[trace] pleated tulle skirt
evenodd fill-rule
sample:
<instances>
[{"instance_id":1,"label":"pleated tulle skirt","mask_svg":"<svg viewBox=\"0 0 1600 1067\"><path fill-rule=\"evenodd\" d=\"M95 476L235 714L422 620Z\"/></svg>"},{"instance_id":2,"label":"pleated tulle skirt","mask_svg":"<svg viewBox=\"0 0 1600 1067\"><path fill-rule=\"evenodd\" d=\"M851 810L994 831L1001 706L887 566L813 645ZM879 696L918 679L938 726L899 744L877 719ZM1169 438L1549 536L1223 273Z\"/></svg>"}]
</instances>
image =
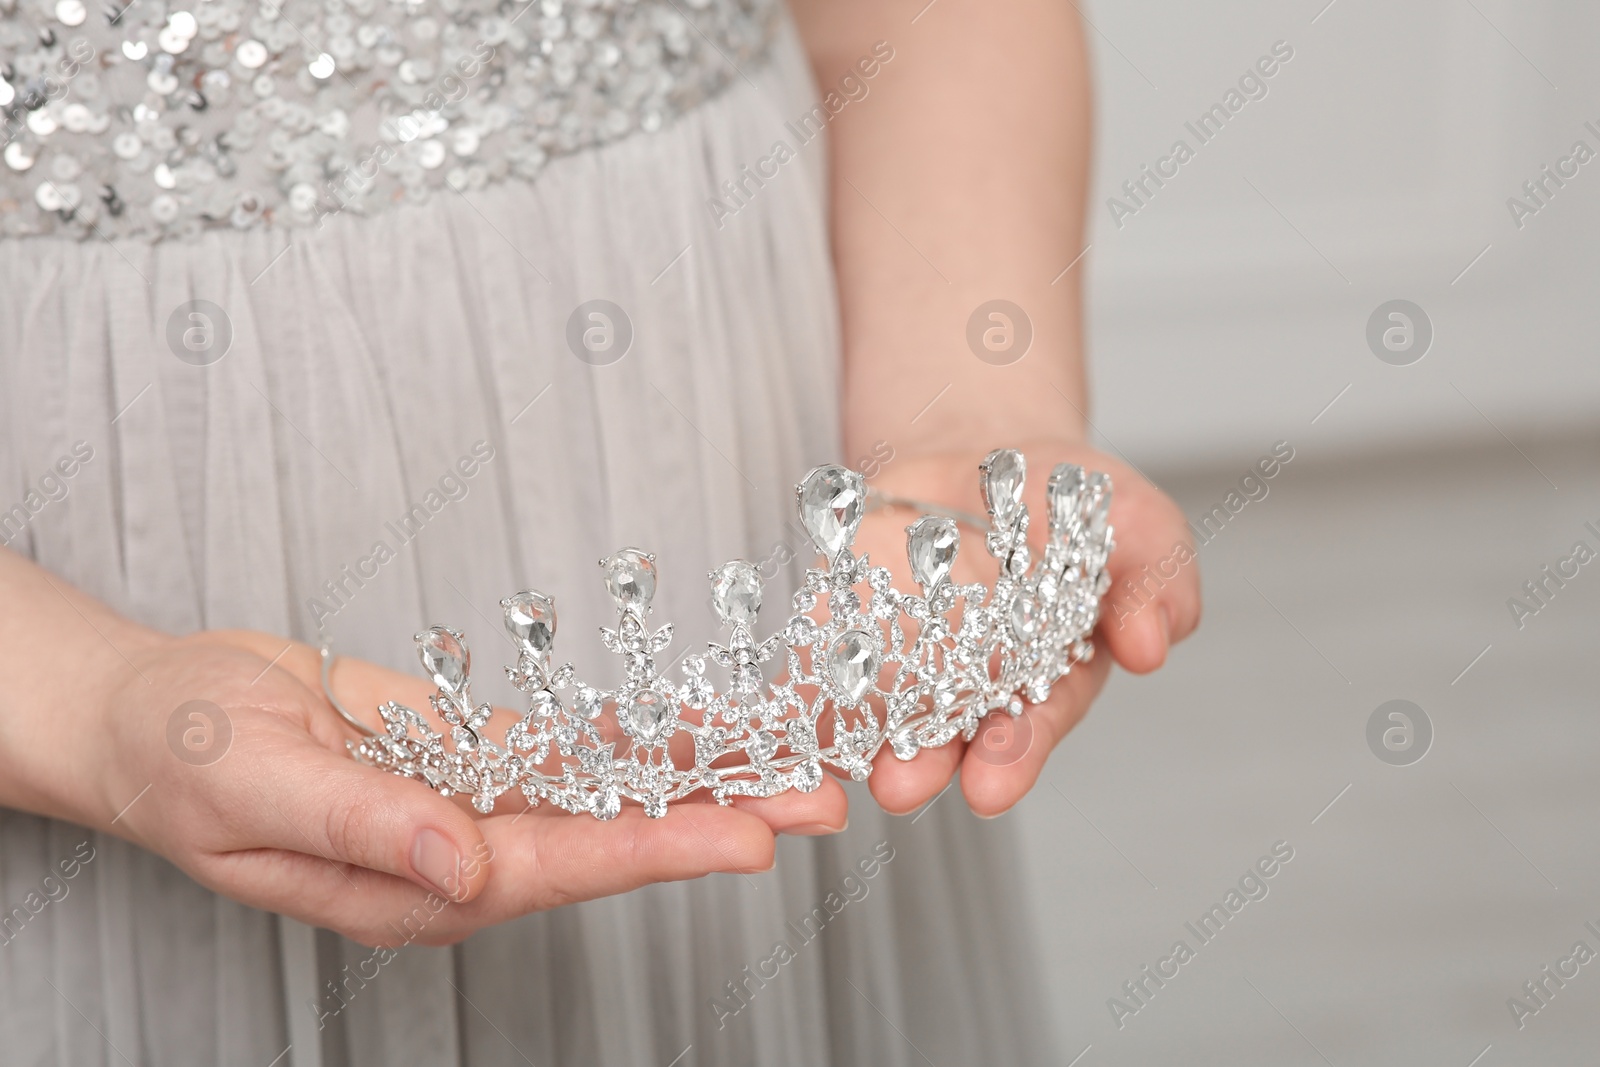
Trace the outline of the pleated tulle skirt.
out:
<instances>
[{"instance_id":1,"label":"pleated tulle skirt","mask_svg":"<svg viewBox=\"0 0 1600 1067\"><path fill-rule=\"evenodd\" d=\"M554 592L562 606L562 655L602 678L613 667L592 637L609 611L594 559L627 543L659 552L663 577L655 608L691 646L715 634L703 575L728 557L783 563L808 556L791 518L792 486L810 465L840 457L838 322L827 239L824 143L794 145L783 124L811 108L815 90L790 28L765 63L668 129L554 161L542 176L303 232L210 233L194 243L0 241L0 507L34 502L9 545L127 614L172 632L243 626L315 640L321 625L340 652L411 670L409 635L435 621L479 634L480 656L494 656L498 598L527 585ZM0 908L26 917L0 929L0 1063L48 1067L577 1065L1020 1064L1046 1060L1007 825L976 822L952 793L915 822L886 817L858 790L848 831L827 840L784 839L774 872L665 885L511 921L447 950L411 946L379 968L366 948L211 894L154 854L68 824L0 811ZM194 299L220 307L232 337L220 361L178 359L167 335L172 311ZM620 307L632 336L621 358L578 359L567 339L574 308L597 298ZM785 139L798 153L733 213L707 209L717 187ZM28 495L74 448L91 455L45 494ZM798 574L790 562L767 601L781 604ZM0 714L22 713L0 692Z\"/></svg>"}]
</instances>

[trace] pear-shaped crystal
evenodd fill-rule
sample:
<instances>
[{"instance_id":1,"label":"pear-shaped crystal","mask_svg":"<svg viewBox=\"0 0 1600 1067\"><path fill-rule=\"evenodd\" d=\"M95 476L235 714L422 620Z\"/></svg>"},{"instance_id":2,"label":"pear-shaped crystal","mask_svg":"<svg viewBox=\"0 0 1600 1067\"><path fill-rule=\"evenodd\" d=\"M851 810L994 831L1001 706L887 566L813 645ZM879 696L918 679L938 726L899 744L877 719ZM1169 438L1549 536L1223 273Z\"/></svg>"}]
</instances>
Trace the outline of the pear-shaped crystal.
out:
<instances>
[{"instance_id":1,"label":"pear-shaped crystal","mask_svg":"<svg viewBox=\"0 0 1600 1067\"><path fill-rule=\"evenodd\" d=\"M659 737L668 718L670 710L668 700L660 694L650 690L640 690L634 694L628 706L628 715L635 735L648 744L653 744Z\"/></svg>"},{"instance_id":2,"label":"pear-shaped crystal","mask_svg":"<svg viewBox=\"0 0 1600 1067\"><path fill-rule=\"evenodd\" d=\"M925 516L908 528L908 557L914 579L926 589L931 589L948 577L959 546L959 533L956 521L947 517Z\"/></svg>"},{"instance_id":3,"label":"pear-shaped crystal","mask_svg":"<svg viewBox=\"0 0 1600 1067\"><path fill-rule=\"evenodd\" d=\"M624 548L602 562L607 588L620 609L632 608L642 613L648 606L656 591L656 570L652 559L648 554L633 548Z\"/></svg>"},{"instance_id":4,"label":"pear-shaped crystal","mask_svg":"<svg viewBox=\"0 0 1600 1067\"><path fill-rule=\"evenodd\" d=\"M548 653L552 648L556 625L556 613L553 601L549 596L533 591L523 591L501 601L507 631L513 639L539 653Z\"/></svg>"},{"instance_id":5,"label":"pear-shaped crystal","mask_svg":"<svg viewBox=\"0 0 1600 1067\"><path fill-rule=\"evenodd\" d=\"M858 703L877 679L881 663L880 658L869 635L862 630L849 630L839 635L831 644L828 655L828 671L833 684L850 704Z\"/></svg>"},{"instance_id":6,"label":"pear-shaped crystal","mask_svg":"<svg viewBox=\"0 0 1600 1067\"><path fill-rule=\"evenodd\" d=\"M1014 632L1024 640L1031 639L1039 630L1042 621L1042 613L1038 601L1031 593L1021 592L1013 601L1011 607L1011 619Z\"/></svg>"},{"instance_id":7,"label":"pear-shaped crystal","mask_svg":"<svg viewBox=\"0 0 1600 1067\"><path fill-rule=\"evenodd\" d=\"M861 474L839 465L827 465L813 469L799 486L797 494L800 521L818 549L831 561L846 547L852 543L864 513L866 492L865 481Z\"/></svg>"},{"instance_id":8,"label":"pear-shaped crystal","mask_svg":"<svg viewBox=\"0 0 1600 1067\"><path fill-rule=\"evenodd\" d=\"M1021 510L1027 463L1022 453L1012 449L1000 449L990 453L979 467L983 475L982 486L986 507L1000 524L1009 526Z\"/></svg>"},{"instance_id":9,"label":"pear-shaped crystal","mask_svg":"<svg viewBox=\"0 0 1600 1067\"><path fill-rule=\"evenodd\" d=\"M436 626L415 636L420 661L424 670L439 688L456 694L464 687L470 671L470 654L462 634L446 627Z\"/></svg>"},{"instance_id":10,"label":"pear-shaped crystal","mask_svg":"<svg viewBox=\"0 0 1600 1067\"><path fill-rule=\"evenodd\" d=\"M1055 467L1050 477L1047 490L1050 512L1050 524L1052 536L1058 540L1066 538L1079 522L1078 509L1084 489L1085 472L1082 467L1071 464L1060 464Z\"/></svg>"},{"instance_id":11,"label":"pear-shaped crystal","mask_svg":"<svg viewBox=\"0 0 1600 1067\"><path fill-rule=\"evenodd\" d=\"M1111 478L1100 471L1087 475L1085 488L1080 501L1080 517L1092 536L1098 538L1103 537L1107 529L1112 493Z\"/></svg>"},{"instance_id":12,"label":"pear-shaped crystal","mask_svg":"<svg viewBox=\"0 0 1600 1067\"><path fill-rule=\"evenodd\" d=\"M762 602L762 581L758 570L753 564L743 560L734 560L722 565L712 573L712 603L719 617L728 626L742 625L748 627L753 626Z\"/></svg>"}]
</instances>

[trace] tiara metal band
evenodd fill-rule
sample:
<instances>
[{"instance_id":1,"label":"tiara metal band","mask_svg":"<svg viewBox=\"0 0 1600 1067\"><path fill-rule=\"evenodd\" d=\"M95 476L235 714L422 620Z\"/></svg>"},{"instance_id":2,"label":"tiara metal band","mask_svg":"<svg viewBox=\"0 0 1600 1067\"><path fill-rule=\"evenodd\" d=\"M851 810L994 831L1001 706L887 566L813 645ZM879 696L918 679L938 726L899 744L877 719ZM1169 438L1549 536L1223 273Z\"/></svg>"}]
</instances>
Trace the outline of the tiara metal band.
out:
<instances>
[{"instance_id":1,"label":"tiara metal band","mask_svg":"<svg viewBox=\"0 0 1600 1067\"><path fill-rule=\"evenodd\" d=\"M908 560L921 594L897 592L888 569L850 551L870 498L862 475L839 465L818 466L797 487L798 518L826 562L808 571L781 631L757 642L754 631L763 585L754 564L733 560L711 572L713 606L729 632L726 642L684 659L681 682L669 679L655 664L672 640L672 624L653 627L649 620L657 579L654 555L628 547L599 562L619 613L617 626L601 628L602 644L624 660L624 678L610 689L591 686L552 659L556 614L553 598L533 590L502 600L506 628L520 652L507 677L527 697L528 711L496 741L487 734L492 708L470 696L470 653L462 633L439 625L415 636L422 667L438 688L429 701L446 732L414 710L390 701L379 708L386 731L347 744L360 761L426 783L442 795L469 794L479 812L491 812L498 797L515 788L529 801L611 820L629 800L657 818L674 802L706 789L717 802L819 788L826 767L865 781L883 744L902 760L975 734L984 716L999 710L1015 717L1095 651L1090 640L1109 581L1105 566L1113 547L1110 476L1067 464L1056 466L1048 482L1048 539L1037 561L1028 544L1029 513L1023 501L1025 458L1016 450L996 450L979 467L988 523L955 513L925 515L907 527ZM994 583L955 584L950 575L961 542L956 519L986 528L985 547L1001 566ZM692 740L692 761L681 743L675 757L668 742L680 732ZM719 690L706 675L710 664L726 672L727 686ZM324 648L325 686L332 655Z\"/></svg>"}]
</instances>

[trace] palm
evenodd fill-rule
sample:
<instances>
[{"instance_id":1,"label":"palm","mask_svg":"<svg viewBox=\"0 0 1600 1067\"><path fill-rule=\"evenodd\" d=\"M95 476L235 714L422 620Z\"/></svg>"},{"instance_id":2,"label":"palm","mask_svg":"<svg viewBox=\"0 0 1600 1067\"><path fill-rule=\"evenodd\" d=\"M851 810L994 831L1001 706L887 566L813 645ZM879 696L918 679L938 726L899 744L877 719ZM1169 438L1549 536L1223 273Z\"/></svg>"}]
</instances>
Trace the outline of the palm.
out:
<instances>
[{"instance_id":1,"label":"palm","mask_svg":"<svg viewBox=\"0 0 1600 1067\"><path fill-rule=\"evenodd\" d=\"M1199 591L1193 567L1187 567L1162 590L1153 609L1113 625L1104 612L1095 647L1111 652L1073 670L1042 704L1029 706L1015 722L1000 712L988 717L971 743L957 741L903 763L886 750L878 756L871 780L874 796L890 812L914 810L940 792L960 769L964 794L975 811L993 815L1008 809L1032 787L1054 745L1081 719L1106 680L1112 657L1126 669L1143 672L1159 667L1171 642L1187 635L1199 619ZM1031 471L1027 493L1036 550L1045 536L1045 482L1055 463L1068 462L1111 473L1114 485L1112 519L1118 545L1109 563L1114 592L1123 581L1187 541L1187 527L1175 503L1127 466L1082 444L1045 443L1025 449ZM949 454L894 462L874 484L888 495L982 515L977 468L982 455ZM865 518L855 544L876 563L891 568L900 588L914 588L906 558L906 527L916 512L900 506L874 511ZM993 581L998 564L985 552L981 533L965 528L952 575L957 582Z\"/></svg>"}]
</instances>

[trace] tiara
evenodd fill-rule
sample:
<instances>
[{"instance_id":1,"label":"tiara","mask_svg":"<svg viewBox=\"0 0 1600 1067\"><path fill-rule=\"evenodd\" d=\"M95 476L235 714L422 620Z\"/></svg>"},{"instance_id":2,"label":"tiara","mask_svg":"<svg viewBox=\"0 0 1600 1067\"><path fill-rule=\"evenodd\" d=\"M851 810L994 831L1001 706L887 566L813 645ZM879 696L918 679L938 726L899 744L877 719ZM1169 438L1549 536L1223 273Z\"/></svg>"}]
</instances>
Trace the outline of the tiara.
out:
<instances>
[{"instance_id":1,"label":"tiara","mask_svg":"<svg viewBox=\"0 0 1600 1067\"><path fill-rule=\"evenodd\" d=\"M869 493L862 474L838 465L817 466L797 487L798 520L826 562L807 571L782 630L759 642L754 635L763 582L755 565L738 559L711 571L712 605L728 632L725 644L711 642L705 654L684 656L678 683L656 665L672 641L672 623L653 626L649 618L658 580L654 555L629 547L599 561L619 614L617 626L600 628L604 647L624 660L624 677L609 689L583 683L570 664L554 665L554 599L535 590L501 600L506 629L519 651L508 680L527 697L527 712L496 741L487 734L493 710L470 696L470 652L461 632L437 625L415 636L422 669L438 687L430 702L446 733L413 709L390 701L379 708L386 731L376 733L340 709L369 735L348 747L364 763L424 782L444 796L469 793L477 810L488 814L501 794L518 788L527 800L611 820L628 799L660 818L671 803L706 789L716 801L818 789L826 767L864 781L885 742L902 761L960 737L970 740L991 711L1020 716L1025 701L1040 703L1075 663L1091 660L1101 597L1111 584L1104 568L1112 548L1110 476L1065 463L1054 468L1048 483L1049 537L1037 562L1028 547L1029 513L1022 501L1026 459L1016 450L996 450L980 466L988 551L1000 564L993 584L955 584L950 578L960 543L957 518L979 526L976 518L949 512L925 515L907 527L908 561L920 595L895 590L889 570L850 550L869 507L914 503ZM720 691L707 674L713 664L728 678Z\"/></svg>"}]
</instances>

